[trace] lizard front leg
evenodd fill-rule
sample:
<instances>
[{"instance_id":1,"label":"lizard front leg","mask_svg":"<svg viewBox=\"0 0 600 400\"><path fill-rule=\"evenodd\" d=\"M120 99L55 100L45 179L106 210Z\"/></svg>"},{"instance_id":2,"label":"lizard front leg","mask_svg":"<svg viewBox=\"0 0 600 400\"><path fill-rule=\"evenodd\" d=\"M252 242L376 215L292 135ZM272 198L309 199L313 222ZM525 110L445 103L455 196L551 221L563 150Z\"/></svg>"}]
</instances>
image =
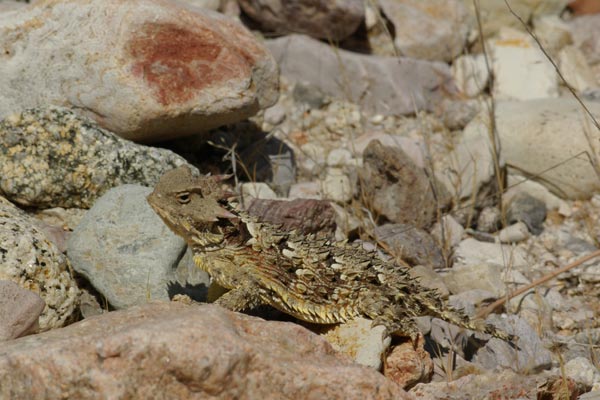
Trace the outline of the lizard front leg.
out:
<instances>
[{"instance_id":1,"label":"lizard front leg","mask_svg":"<svg viewBox=\"0 0 600 400\"><path fill-rule=\"evenodd\" d=\"M254 308L265 303L261 299L257 288L250 285L243 285L238 287L237 287L224 294L215 301L215 304L219 305L232 311L242 311Z\"/></svg>"}]
</instances>

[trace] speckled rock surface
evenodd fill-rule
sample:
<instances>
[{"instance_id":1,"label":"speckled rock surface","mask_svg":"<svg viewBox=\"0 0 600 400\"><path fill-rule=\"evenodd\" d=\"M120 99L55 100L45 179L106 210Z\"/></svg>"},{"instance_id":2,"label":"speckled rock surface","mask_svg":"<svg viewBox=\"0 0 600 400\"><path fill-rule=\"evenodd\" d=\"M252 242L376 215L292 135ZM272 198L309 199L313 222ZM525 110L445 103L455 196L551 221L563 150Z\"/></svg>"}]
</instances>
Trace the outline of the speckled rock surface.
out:
<instances>
[{"instance_id":1,"label":"speckled rock surface","mask_svg":"<svg viewBox=\"0 0 600 400\"><path fill-rule=\"evenodd\" d=\"M59 1L38 1L30 7L0 14L0 46L3 50L0 66L0 117L25 109L51 105L72 107L97 121L104 127L127 139L147 142L193 134L242 120L273 104L277 98L278 77L276 65L271 55L251 33L235 20L218 13L172 1L156 0L67 0Z\"/></svg>"},{"instance_id":2,"label":"speckled rock surface","mask_svg":"<svg viewBox=\"0 0 600 400\"><path fill-rule=\"evenodd\" d=\"M45 303L38 295L19 286L13 281L0 280L0 341L13 339L34 331L39 327L38 319L45 307Z\"/></svg>"},{"instance_id":3,"label":"speckled rock surface","mask_svg":"<svg viewBox=\"0 0 600 400\"><path fill-rule=\"evenodd\" d=\"M184 159L167 150L143 146L120 138L112 133L101 128L91 120L78 116L69 109L52 107L47 109L30 109L0 121L0 193L16 204L41 208L60 207L70 207L89 208L99 196L112 187L128 183L134 183L150 186L156 183L162 173L187 163Z\"/></svg>"},{"instance_id":4,"label":"speckled rock surface","mask_svg":"<svg viewBox=\"0 0 600 400\"><path fill-rule=\"evenodd\" d=\"M31 218L4 198L0 197L0 280L10 280L22 287L40 295L46 305L39 319L40 329L45 330L60 327L70 320L77 307L79 291L74 280L69 273L69 264L67 259L45 236L34 224Z\"/></svg>"}]
</instances>

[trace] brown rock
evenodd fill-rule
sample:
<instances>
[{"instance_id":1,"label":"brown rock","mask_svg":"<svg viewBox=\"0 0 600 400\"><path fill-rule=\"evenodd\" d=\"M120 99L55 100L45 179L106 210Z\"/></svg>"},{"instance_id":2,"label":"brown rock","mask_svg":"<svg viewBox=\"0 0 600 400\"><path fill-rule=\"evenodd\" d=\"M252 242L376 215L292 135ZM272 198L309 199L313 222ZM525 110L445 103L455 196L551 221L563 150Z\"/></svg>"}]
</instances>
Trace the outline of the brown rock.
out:
<instances>
[{"instance_id":1,"label":"brown rock","mask_svg":"<svg viewBox=\"0 0 600 400\"><path fill-rule=\"evenodd\" d=\"M572 10L575 15L579 15L592 14L600 13L600 1L596 0L577 0L569 2L568 7Z\"/></svg>"},{"instance_id":2,"label":"brown rock","mask_svg":"<svg viewBox=\"0 0 600 400\"><path fill-rule=\"evenodd\" d=\"M429 182L434 177L428 177L424 170L417 167L414 163L401 149L384 146L378 140L374 140L368 145L363 154L364 166L359 172L360 182L362 186L362 191L367 200L367 206L381 219L397 223L411 224L417 227L426 227L433 223L437 216L437 210L444 207L448 200L447 191L437 181ZM432 187L436 188L436 193L432 192Z\"/></svg>"},{"instance_id":3,"label":"brown rock","mask_svg":"<svg viewBox=\"0 0 600 400\"><path fill-rule=\"evenodd\" d=\"M253 317L227 311L215 305L186 305L179 303L152 303L146 305L89 318L65 328L0 344L0 397L36 399L61 398L109 398L236 399L281 398L316 399L407 399L411 398L395 384L372 370L353 364L337 355L326 341L294 323L269 322Z\"/></svg>"},{"instance_id":4,"label":"brown rock","mask_svg":"<svg viewBox=\"0 0 600 400\"><path fill-rule=\"evenodd\" d=\"M431 380L434 370L433 362L428 352L424 350L424 338L421 334L418 339L416 349L410 341L401 344L393 348L391 352L387 357L384 364L384 375L400 385L404 388L407 389L421 382L425 383Z\"/></svg>"},{"instance_id":5,"label":"brown rock","mask_svg":"<svg viewBox=\"0 0 600 400\"><path fill-rule=\"evenodd\" d=\"M7 340L17 338L35 330L39 327L38 319L45 306L45 302L36 294L20 287L15 283L11 281L0 280L0 340Z\"/></svg>"},{"instance_id":6,"label":"brown rock","mask_svg":"<svg viewBox=\"0 0 600 400\"><path fill-rule=\"evenodd\" d=\"M280 33L303 33L317 38L337 41L350 36L359 26L365 15L365 9L362 0L239 0L239 4L244 12L264 28Z\"/></svg>"},{"instance_id":7,"label":"brown rock","mask_svg":"<svg viewBox=\"0 0 600 400\"><path fill-rule=\"evenodd\" d=\"M427 232L423 230L407 224L386 224L375 228L374 235L378 240L386 243L394 256L404 260L411 265L423 265L435 269L445 268L445 264L441 250L431 235Z\"/></svg>"},{"instance_id":8,"label":"brown rock","mask_svg":"<svg viewBox=\"0 0 600 400\"><path fill-rule=\"evenodd\" d=\"M309 199L296 199L291 201L281 200L255 199L249 199L246 209L251 214L266 222L277 225L281 224L284 231L288 231L297 229L305 234L320 233L333 235L336 228L336 224L335 220L336 216L335 211L328 201Z\"/></svg>"},{"instance_id":9,"label":"brown rock","mask_svg":"<svg viewBox=\"0 0 600 400\"><path fill-rule=\"evenodd\" d=\"M271 55L241 24L225 16L196 7L188 7L182 3L157 0L72 0L58 1L45 0L14 12L0 13L0 46L3 50L0 68L0 117L29 108L51 105L64 106L79 110L97 121L104 127L130 140L153 141L192 134L244 119L273 104L278 96L278 78L276 65Z\"/></svg>"}]
</instances>

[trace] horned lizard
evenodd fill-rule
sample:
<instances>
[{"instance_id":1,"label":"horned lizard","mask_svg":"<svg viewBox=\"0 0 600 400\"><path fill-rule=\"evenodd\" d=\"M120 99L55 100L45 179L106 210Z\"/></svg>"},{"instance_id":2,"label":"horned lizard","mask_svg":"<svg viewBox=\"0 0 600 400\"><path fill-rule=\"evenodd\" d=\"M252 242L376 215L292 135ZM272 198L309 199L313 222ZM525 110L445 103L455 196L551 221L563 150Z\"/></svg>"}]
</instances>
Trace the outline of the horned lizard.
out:
<instances>
[{"instance_id":1,"label":"horned lizard","mask_svg":"<svg viewBox=\"0 0 600 400\"><path fill-rule=\"evenodd\" d=\"M418 332L414 318L423 315L435 316L458 326L487 333L505 340L510 340L511 336L480 320L471 320L464 313L449 306L435 290L426 288L410 275L407 269L394 263L381 260L375 253L364 250L361 245L335 241L314 235L304 235L295 231L283 231L277 226L262 222L244 212L232 199L232 193L222 187L223 176L194 176L188 167L180 167L164 174L148 198L149 204L173 231L184 238L193 251L195 263L209 274L220 286L231 290L218 298L216 303L231 310L244 311L266 303L301 320L322 324L342 323L360 316L374 320L372 325L384 325L390 334L417 338Z\"/></svg>"}]
</instances>

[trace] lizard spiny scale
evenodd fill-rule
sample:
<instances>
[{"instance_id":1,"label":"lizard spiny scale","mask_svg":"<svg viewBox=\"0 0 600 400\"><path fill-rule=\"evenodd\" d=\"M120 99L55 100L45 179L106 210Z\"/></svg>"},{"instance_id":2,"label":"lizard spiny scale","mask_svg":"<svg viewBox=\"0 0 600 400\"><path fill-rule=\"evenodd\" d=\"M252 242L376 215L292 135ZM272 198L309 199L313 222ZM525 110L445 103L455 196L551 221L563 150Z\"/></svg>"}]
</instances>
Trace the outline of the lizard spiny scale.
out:
<instances>
[{"instance_id":1,"label":"lizard spiny scale","mask_svg":"<svg viewBox=\"0 0 600 400\"><path fill-rule=\"evenodd\" d=\"M425 288L402 266L381 260L374 251L367 251L361 246L344 242L333 242L315 235L304 235L297 231L282 231L280 227L259 221L242 210L231 199L231 192L222 189L221 176L194 176L189 168L181 167L165 173L148 198L149 204L173 231L184 238L193 251L195 263L209 274L220 286L231 290L217 299L217 303L232 310L240 311L262 304L268 304L299 319L314 323L327 324L345 322L360 316L372 319L374 324L384 325L390 334L415 337L417 330L414 318L423 315L435 316L458 326L487 333L504 340L512 340L511 336L480 320L470 320L464 313L449 306L435 290Z\"/></svg>"}]
</instances>

